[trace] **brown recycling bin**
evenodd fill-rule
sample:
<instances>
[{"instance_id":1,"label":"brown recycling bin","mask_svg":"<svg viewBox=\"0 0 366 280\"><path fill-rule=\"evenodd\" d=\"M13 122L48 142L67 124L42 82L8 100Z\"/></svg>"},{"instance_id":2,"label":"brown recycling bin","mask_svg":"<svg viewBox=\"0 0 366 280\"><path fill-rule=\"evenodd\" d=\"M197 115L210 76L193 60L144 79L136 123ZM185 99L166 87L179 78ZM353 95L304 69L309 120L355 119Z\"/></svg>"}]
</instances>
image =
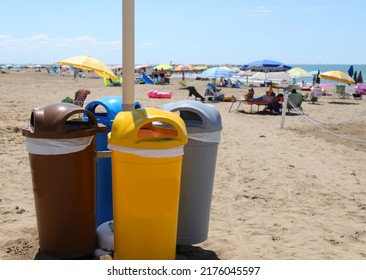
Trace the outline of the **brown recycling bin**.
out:
<instances>
[{"instance_id":1,"label":"brown recycling bin","mask_svg":"<svg viewBox=\"0 0 366 280\"><path fill-rule=\"evenodd\" d=\"M30 125L22 130L22 134L26 137L26 143L30 161L39 240L40 252L61 259L74 259L84 257L92 253L96 247L96 208L95 204L96 170L95 134L106 131L106 127L98 124L94 115L90 112L76 105L65 103L57 103L33 109L30 120ZM88 117L83 119L79 118L81 114Z\"/></svg>"}]
</instances>

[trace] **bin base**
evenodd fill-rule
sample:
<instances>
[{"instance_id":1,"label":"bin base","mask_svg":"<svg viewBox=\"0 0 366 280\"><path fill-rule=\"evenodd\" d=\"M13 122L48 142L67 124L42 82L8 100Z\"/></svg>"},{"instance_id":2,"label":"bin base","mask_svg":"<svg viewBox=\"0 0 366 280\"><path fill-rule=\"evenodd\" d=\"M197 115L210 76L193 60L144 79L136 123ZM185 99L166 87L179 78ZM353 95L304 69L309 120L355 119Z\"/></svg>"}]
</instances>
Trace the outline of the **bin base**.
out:
<instances>
[{"instance_id":1,"label":"bin base","mask_svg":"<svg viewBox=\"0 0 366 280\"><path fill-rule=\"evenodd\" d=\"M177 245L189 245L196 244L206 241L208 237L208 232L204 233L197 236L191 237L185 237L179 236L177 239Z\"/></svg>"}]
</instances>

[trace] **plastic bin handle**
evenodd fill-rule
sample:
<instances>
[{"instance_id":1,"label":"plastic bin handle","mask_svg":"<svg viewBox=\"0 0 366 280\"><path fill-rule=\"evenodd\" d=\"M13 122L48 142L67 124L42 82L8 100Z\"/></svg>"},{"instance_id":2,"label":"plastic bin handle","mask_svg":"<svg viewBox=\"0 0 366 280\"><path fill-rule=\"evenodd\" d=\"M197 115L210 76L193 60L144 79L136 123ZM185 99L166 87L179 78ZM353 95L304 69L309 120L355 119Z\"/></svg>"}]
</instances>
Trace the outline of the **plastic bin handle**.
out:
<instances>
[{"instance_id":1,"label":"plastic bin handle","mask_svg":"<svg viewBox=\"0 0 366 280\"><path fill-rule=\"evenodd\" d=\"M65 121L63 126L64 134L65 136L76 134L81 136L79 137L82 137L86 135L89 135L107 131L107 127L103 124L97 123L96 117L90 112L83 109L79 111L77 110L67 115L64 119ZM68 121L68 119L74 115L78 115L79 114L82 113L88 116L87 120L86 122L84 117L81 121Z\"/></svg>"}]
</instances>

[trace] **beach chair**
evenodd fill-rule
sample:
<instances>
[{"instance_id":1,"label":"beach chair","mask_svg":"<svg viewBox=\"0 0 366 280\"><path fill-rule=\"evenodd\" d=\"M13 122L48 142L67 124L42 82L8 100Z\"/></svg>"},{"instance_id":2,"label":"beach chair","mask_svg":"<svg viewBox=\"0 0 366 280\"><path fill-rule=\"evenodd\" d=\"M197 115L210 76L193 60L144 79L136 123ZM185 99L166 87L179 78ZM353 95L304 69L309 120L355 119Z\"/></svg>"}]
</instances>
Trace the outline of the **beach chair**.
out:
<instances>
[{"instance_id":1,"label":"beach chair","mask_svg":"<svg viewBox=\"0 0 366 280\"><path fill-rule=\"evenodd\" d=\"M189 91L188 96L188 98L194 97L195 100L205 101L205 98L198 92L194 86L188 86L186 89Z\"/></svg>"},{"instance_id":2,"label":"beach chair","mask_svg":"<svg viewBox=\"0 0 366 280\"><path fill-rule=\"evenodd\" d=\"M354 90L353 95L352 93L354 99L357 99L361 100L363 95L366 95L366 83L357 83L355 87L354 86Z\"/></svg>"},{"instance_id":3,"label":"beach chair","mask_svg":"<svg viewBox=\"0 0 366 280\"><path fill-rule=\"evenodd\" d=\"M312 87L311 89L310 100L314 105L323 94L323 89L319 87Z\"/></svg>"},{"instance_id":4,"label":"beach chair","mask_svg":"<svg viewBox=\"0 0 366 280\"><path fill-rule=\"evenodd\" d=\"M238 105L236 109L236 111L239 111L239 108L241 104L250 105L250 113L252 113L253 109L253 105L257 105L257 112L259 112L260 105L261 106L266 106L274 102L275 102L275 98L270 99L258 100L252 100L250 99L248 100L244 98L237 98L233 100L229 110L230 113L235 103L239 104Z\"/></svg>"},{"instance_id":5,"label":"beach chair","mask_svg":"<svg viewBox=\"0 0 366 280\"><path fill-rule=\"evenodd\" d=\"M347 98L347 94L345 90L345 85L336 85L336 92L337 96L341 99L343 99Z\"/></svg>"},{"instance_id":6,"label":"beach chair","mask_svg":"<svg viewBox=\"0 0 366 280\"><path fill-rule=\"evenodd\" d=\"M291 112L289 111L294 110L296 110L298 113L299 109L302 113L302 107L301 107L303 100L304 97L303 96L301 93L290 93L288 97L287 110L289 115Z\"/></svg>"},{"instance_id":7,"label":"beach chair","mask_svg":"<svg viewBox=\"0 0 366 280\"><path fill-rule=\"evenodd\" d=\"M208 83L205 90L205 94L204 95L207 100L207 101L214 102L218 102L223 100L224 96L224 94L220 93L221 89L217 89L216 85L212 83Z\"/></svg>"},{"instance_id":8,"label":"beach chair","mask_svg":"<svg viewBox=\"0 0 366 280\"><path fill-rule=\"evenodd\" d=\"M178 83L181 89L186 89L187 87L186 83L184 82L186 81L178 81Z\"/></svg>"},{"instance_id":9,"label":"beach chair","mask_svg":"<svg viewBox=\"0 0 366 280\"><path fill-rule=\"evenodd\" d=\"M75 97L73 103L73 104L78 106L83 107L85 101L87 97L90 93L90 91L89 90L81 89L75 92Z\"/></svg>"}]
</instances>

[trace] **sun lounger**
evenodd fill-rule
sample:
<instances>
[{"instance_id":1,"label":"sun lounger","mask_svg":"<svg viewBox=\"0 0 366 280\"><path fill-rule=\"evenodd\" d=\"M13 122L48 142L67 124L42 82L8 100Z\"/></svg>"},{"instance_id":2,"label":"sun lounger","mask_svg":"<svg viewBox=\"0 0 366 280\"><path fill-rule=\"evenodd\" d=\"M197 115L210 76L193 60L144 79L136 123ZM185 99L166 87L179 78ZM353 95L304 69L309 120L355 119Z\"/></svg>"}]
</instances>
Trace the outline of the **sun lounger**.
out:
<instances>
[{"instance_id":1,"label":"sun lounger","mask_svg":"<svg viewBox=\"0 0 366 280\"><path fill-rule=\"evenodd\" d=\"M262 106L266 106L270 104L276 100L274 99L268 99L256 101L254 100L247 100L243 98L237 98L235 99L234 99L229 110L229 112L231 112L232 108L235 103L238 103L238 105L236 109L236 111L238 111L241 104L251 105L250 106L250 112L252 112L252 109L253 105L257 105L257 112L259 111L259 107Z\"/></svg>"}]
</instances>

